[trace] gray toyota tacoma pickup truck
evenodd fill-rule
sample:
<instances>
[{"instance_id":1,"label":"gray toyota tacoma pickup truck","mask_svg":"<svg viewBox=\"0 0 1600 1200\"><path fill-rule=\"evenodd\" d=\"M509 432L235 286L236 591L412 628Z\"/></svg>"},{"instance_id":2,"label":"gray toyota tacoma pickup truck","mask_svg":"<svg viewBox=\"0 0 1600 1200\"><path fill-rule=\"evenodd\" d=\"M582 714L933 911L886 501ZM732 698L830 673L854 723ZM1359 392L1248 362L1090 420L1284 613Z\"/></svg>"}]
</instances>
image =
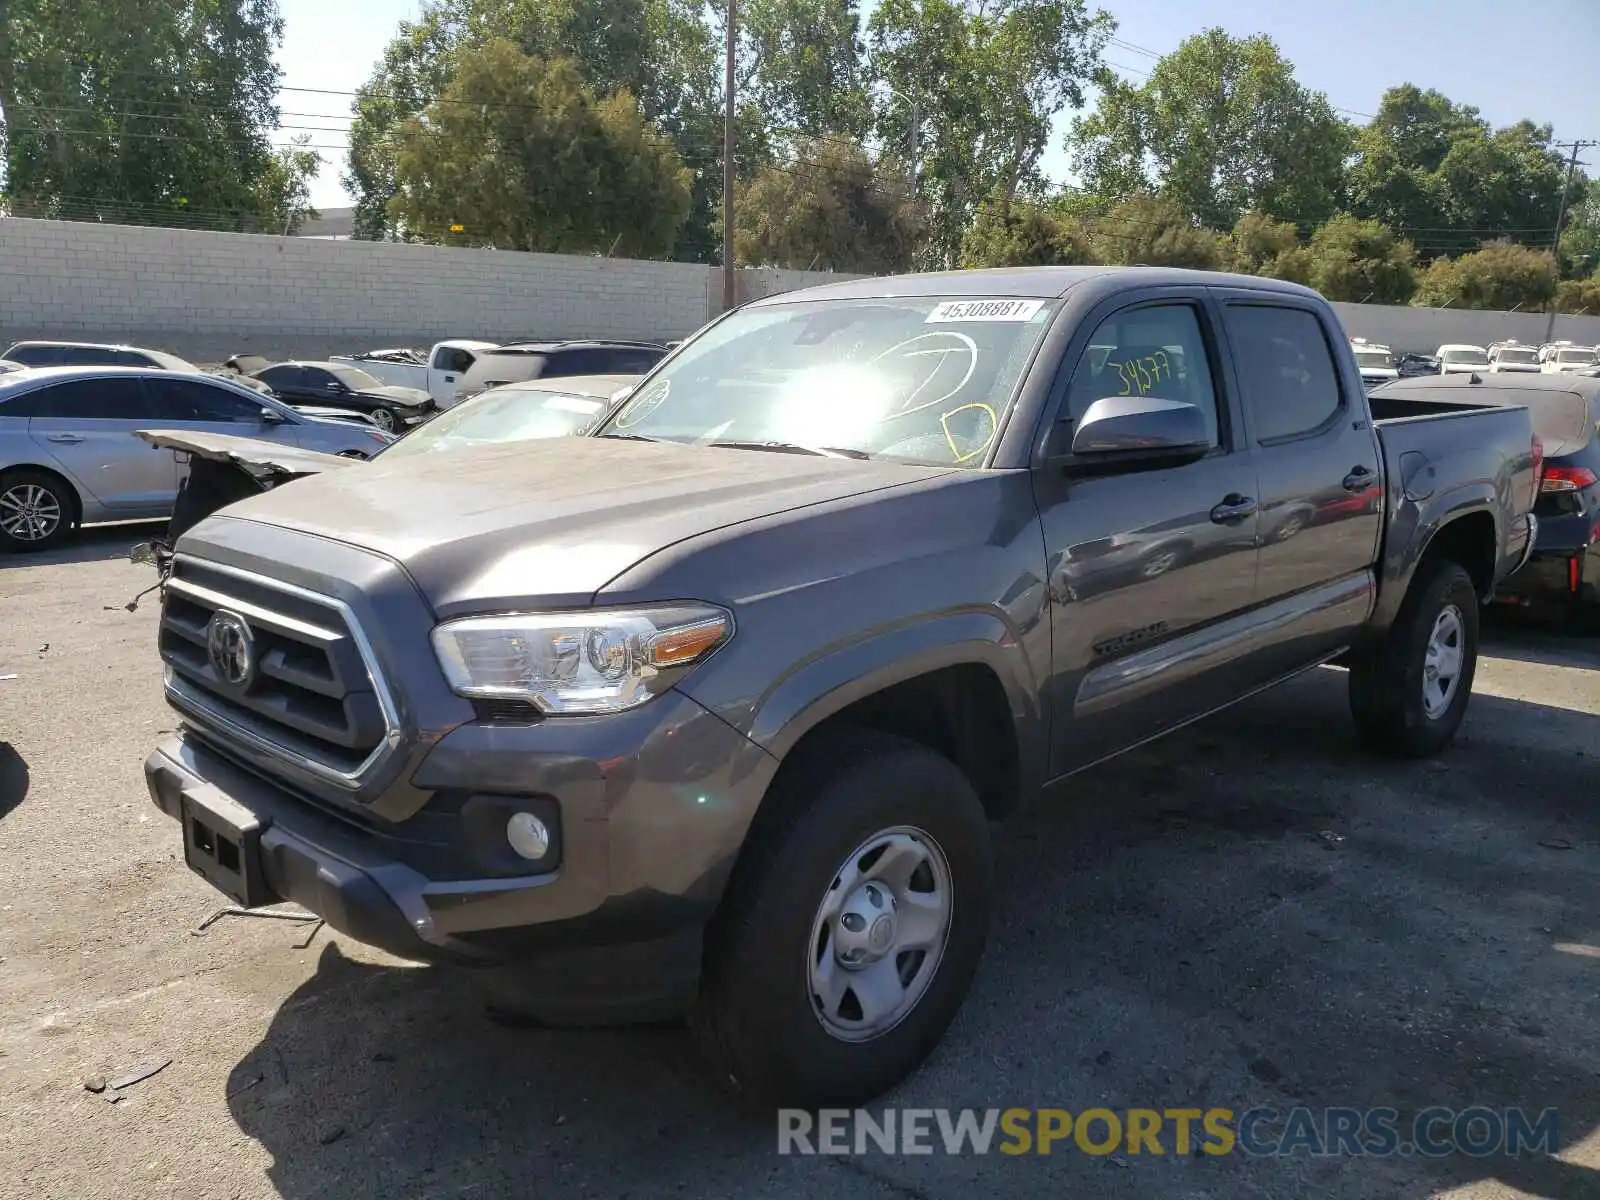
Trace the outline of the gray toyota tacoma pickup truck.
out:
<instances>
[{"instance_id":1,"label":"gray toyota tacoma pickup truck","mask_svg":"<svg viewBox=\"0 0 1600 1200\"><path fill-rule=\"evenodd\" d=\"M979 965L991 900L990 825L1048 789L1070 797L1082 769L1322 663L1343 663L1360 738L1373 749L1416 757L1442 751L1461 723L1473 684L1481 603L1529 554L1541 453L1526 409L1412 405L1391 420L1374 411L1336 314L1311 290L1256 278L1155 269L1037 268L862 280L764 299L725 316L676 349L591 436L466 449L302 480L223 509L182 536L163 600L159 647L181 728L145 764L153 801L181 824L187 864L243 906L296 901L348 936L415 960L478 965L521 988L532 1012L687 1015L721 1081L760 1101L848 1103L876 1095L916 1068L945 1033Z\"/></svg>"}]
</instances>

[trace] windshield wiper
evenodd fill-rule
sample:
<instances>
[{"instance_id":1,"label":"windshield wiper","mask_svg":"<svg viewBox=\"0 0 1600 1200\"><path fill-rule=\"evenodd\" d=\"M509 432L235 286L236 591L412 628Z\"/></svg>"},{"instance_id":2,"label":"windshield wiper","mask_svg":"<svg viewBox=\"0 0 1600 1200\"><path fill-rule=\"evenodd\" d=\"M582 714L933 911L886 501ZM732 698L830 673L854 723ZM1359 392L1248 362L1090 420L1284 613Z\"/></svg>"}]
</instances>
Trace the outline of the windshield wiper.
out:
<instances>
[{"instance_id":1,"label":"windshield wiper","mask_svg":"<svg viewBox=\"0 0 1600 1200\"><path fill-rule=\"evenodd\" d=\"M873 457L870 453L852 448L820 447L780 441L757 441L717 440L707 444L716 447L755 450L784 453L795 453L834 458L867 460Z\"/></svg>"},{"instance_id":2,"label":"windshield wiper","mask_svg":"<svg viewBox=\"0 0 1600 1200\"><path fill-rule=\"evenodd\" d=\"M606 432L592 435L597 438L619 440L631 440L645 442L662 442L668 440L641 434L621 432Z\"/></svg>"}]
</instances>

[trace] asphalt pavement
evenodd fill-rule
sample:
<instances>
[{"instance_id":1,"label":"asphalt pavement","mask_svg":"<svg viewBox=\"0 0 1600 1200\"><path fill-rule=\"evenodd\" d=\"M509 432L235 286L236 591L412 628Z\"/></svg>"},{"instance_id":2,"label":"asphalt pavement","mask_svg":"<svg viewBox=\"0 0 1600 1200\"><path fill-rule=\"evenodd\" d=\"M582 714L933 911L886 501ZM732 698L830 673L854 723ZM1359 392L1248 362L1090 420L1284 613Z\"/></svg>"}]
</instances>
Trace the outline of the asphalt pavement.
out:
<instances>
[{"instance_id":1,"label":"asphalt pavement","mask_svg":"<svg viewBox=\"0 0 1600 1200\"><path fill-rule=\"evenodd\" d=\"M173 719L161 700L153 605L122 607L155 573L122 557L150 528L117 527L42 557L0 557L0 1114L0 1197L504 1197L1172 1198L1600 1196L1600 821L1594 800L1600 743L1600 645L1518 624L1495 623L1461 740L1438 762L1399 765L1361 754L1346 715L1343 674L1326 668L1081 777L1001 834L991 945L971 998L929 1065L874 1108L1349 1108L1558 1110L1558 1155L1326 1155L1087 1154L1065 1141L1049 1154L780 1156L774 1118L737 1114L703 1075L685 1035L675 1027L585 1031L510 1029L490 1023L469 978L403 963L300 923L228 917L192 933L223 901L183 866L177 828L147 802L140 762ZM113 1102L83 1085L167 1063Z\"/></svg>"}]
</instances>

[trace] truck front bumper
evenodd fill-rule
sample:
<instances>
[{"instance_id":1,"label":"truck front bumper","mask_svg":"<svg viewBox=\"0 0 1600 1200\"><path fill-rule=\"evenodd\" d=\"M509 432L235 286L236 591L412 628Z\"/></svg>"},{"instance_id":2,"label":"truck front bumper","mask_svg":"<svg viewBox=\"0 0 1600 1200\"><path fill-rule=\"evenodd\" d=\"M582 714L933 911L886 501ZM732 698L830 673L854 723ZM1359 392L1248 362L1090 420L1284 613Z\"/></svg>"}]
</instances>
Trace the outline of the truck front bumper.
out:
<instances>
[{"instance_id":1,"label":"truck front bumper","mask_svg":"<svg viewBox=\"0 0 1600 1200\"><path fill-rule=\"evenodd\" d=\"M486 965L521 962L573 948L698 944L699 931L715 906L776 763L735 730L685 696L670 691L635 713L600 719L556 719L520 726L469 723L444 735L410 775L409 785L433 792L433 800L408 821L386 823L367 810L321 804L247 767L189 728L157 747L144 764L149 792L158 809L182 823L187 864L225 894L246 908L293 900L352 938L412 960ZM504 840L506 812L531 810L554 834L550 853L535 866L514 858Z\"/></svg>"}]
</instances>

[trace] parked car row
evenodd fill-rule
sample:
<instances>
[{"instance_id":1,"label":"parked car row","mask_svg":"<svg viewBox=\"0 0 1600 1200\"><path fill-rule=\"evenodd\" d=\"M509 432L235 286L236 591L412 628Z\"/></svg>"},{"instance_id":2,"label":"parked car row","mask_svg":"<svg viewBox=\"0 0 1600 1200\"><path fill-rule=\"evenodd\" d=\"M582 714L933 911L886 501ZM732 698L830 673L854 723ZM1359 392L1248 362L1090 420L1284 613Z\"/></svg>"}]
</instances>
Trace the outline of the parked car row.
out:
<instances>
[{"instance_id":1,"label":"parked car row","mask_svg":"<svg viewBox=\"0 0 1600 1200\"><path fill-rule=\"evenodd\" d=\"M1397 358L1390 347L1357 336L1349 340L1368 391L1396 379L1422 376L1484 373L1499 374L1600 374L1600 350L1563 341L1536 347L1510 340L1494 343L1487 347L1462 343L1443 344L1431 355L1411 353Z\"/></svg>"},{"instance_id":2,"label":"parked car row","mask_svg":"<svg viewBox=\"0 0 1600 1200\"><path fill-rule=\"evenodd\" d=\"M0 375L0 549L39 550L57 544L83 523L168 516L186 473L170 451L154 451L133 438L136 431L153 427L234 434L339 455L368 457L393 441L389 435L366 424L323 417L297 410L279 400L197 370L108 365L26 367Z\"/></svg>"}]
</instances>

